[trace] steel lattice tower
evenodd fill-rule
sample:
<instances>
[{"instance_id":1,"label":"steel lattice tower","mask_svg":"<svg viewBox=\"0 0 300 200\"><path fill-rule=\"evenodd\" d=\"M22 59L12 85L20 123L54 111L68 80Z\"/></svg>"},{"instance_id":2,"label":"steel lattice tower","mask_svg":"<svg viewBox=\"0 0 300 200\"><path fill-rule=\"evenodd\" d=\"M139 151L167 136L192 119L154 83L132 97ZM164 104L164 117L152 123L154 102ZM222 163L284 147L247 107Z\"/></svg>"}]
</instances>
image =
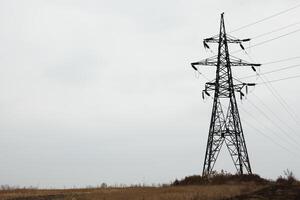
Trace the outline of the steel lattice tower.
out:
<instances>
[{"instance_id":1,"label":"steel lattice tower","mask_svg":"<svg viewBox=\"0 0 300 200\"><path fill-rule=\"evenodd\" d=\"M209 176L212 172L222 146L225 143L232 159L238 174L242 174L246 173L251 174L252 172L244 136L236 99L235 93L239 93L241 100L244 95L242 91L245 87L248 92L248 86L254 86L256 83L234 83L233 80L231 66L251 66L254 71L256 66L260 66L260 64L255 64L246 62L229 54L228 45L230 43L235 43L240 44L241 48L244 49L242 43L251 40L249 39L238 39L226 34L223 12L221 16L219 35L210 38L204 39L203 43L205 48L209 48L208 43L218 43L218 55L198 62L191 63L193 68L198 71L196 66L199 65L216 66L216 77L213 81L205 83L205 88L202 93L204 99L204 94L210 96L210 91L214 91L213 105L206 150L202 176Z\"/></svg>"}]
</instances>

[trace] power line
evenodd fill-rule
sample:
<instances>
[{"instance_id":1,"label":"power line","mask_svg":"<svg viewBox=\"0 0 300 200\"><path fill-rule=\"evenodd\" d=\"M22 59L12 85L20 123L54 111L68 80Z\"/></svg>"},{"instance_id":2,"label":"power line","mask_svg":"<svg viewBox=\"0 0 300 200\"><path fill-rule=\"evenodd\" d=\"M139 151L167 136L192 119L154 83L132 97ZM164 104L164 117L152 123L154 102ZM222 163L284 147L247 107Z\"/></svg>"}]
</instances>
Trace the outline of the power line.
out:
<instances>
[{"instance_id":1,"label":"power line","mask_svg":"<svg viewBox=\"0 0 300 200\"><path fill-rule=\"evenodd\" d=\"M279 97L284 104L287 109L288 112L289 110L290 117L294 120L297 125L299 125L298 120L299 119L297 115L289 105L286 101L280 94L272 85L270 82L269 84L271 87ZM268 80L266 76L265 78L267 80Z\"/></svg>"},{"instance_id":2,"label":"power line","mask_svg":"<svg viewBox=\"0 0 300 200\"><path fill-rule=\"evenodd\" d=\"M271 93L277 100L284 109L289 115L294 122L298 125L298 121L294 118L296 117L297 119L297 115L293 113L286 102L281 96L275 89L270 82L268 82L268 80L265 76L265 80L266 79L268 83L267 84L265 84L267 88ZM265 82L264 78L257 73L260 79L264 82Z\"/></svg>"},{"instance_id":3,"label":"power line","mask_svg":"<svg viewBox=\"0 0 300 200\"><path fill-rule=\"evenodd\" d=\"M287 123L286 122L285 120L281 120L279 116L263 101L256 95L253 93L252 93L265 108L277 119L279 123L283 124L287 127L293 132L295 136L300 137L292 127Z\"/></svg>"},{"instance_id":4,"label":"power line","mask_svg":"<svg viewBox=\"0 0 300 200\"><path fill-rule=\"evenodd\" d=\"M270 61L262 64L263 65L267 65L277 63L288 61L296 59L300 59L300 56L294 56L296 57L291 57L279 60L274 61Z\"/></svg>"},{"instance_id":5,"label":"power line","mask_svg":"<svg viewBox=\"0 0 300 200\"><path fill-rule=\"evenodd\" d=\"M260 74L263 75L268 74L280 71L283 71L289 69L295 68L300 66L300 64L295 64L297 65L292 65L285 67L273 70L262 73Z\"/></svg>"},{"instance_id":6,"label":"power line","mask_svg":"<svg viewBox=\"0 0 300 200\"><path fill-rule=\"evenodd\" d=\"M261 75L263 75L256 72L256 73L266 86L274 97L275 97L280 104L289 115L292 120L299 126L299 123L297 119L296 121L296 118L299 119L296 113L294 113L287 103L283 98L275 89L272 85L270 81L268 81L267 77L265 77L267 81L264 80ZM293 66L289 66L289 68L291 67Z\"/></svg>"},{"instance_id":7,"label":"power line","mask_svg":"<svg viewBox=\"0 0 300 200\"><path fill-rule=\"evenodd\" d=\"M249 47L247 48L249 48L261 45L277 39L281 38L286 36L300 31L300 29L297 29L295 30L282 35L276 37L271 39L260 42L253 45Z\"/></svg>"},{"instance_id":8,"label":"power line","mask_svg":"<svg viewBox=\"0 0 300 200\"><path fill-rule=\"evenodd\" d=\"M246 25L242 26L231 31L230 32L230 33L238 31L243 29L254 25L267 20L277 16L281 15L297 8L300 7L300 4L299 4L295 6L279 12L267 17L263 18L259 20Z\"/></svg>"},{"instance_id":9,"label":"power line","mask_svg":"<svg viewBox=\"0 0 300 200\"><path fill-rule=\"evenodd\" d=\"M283 71L288 69L295 68L300 66L300 64L295 64L297 65L292 65L285 67L269 71L262 73L260 73L260 75L264 75L269 74L280 71ZM239 78L240 79L244 79L254 77L258 75L250 75L248 76L247 76Z\"/></svg>"},{"instance_id":10,"label":"power line","mask_svg":"<svg viewBox=\"0 0 300 200\"><path fill-rule=\"evenodd\" d=\"M255 126L244 120L241 120L245 123L252 128L258 132L266 138L270 140L272 142L280 147L284 150L298 158L299 156L298 154L292 151L291 151L287 148L274 140L273 138L266 134L264 132L257 128Z\"/></svg>"},{"instance_id":11,"label":"power line","mask_svg":"<svg viewBox=\"0 0 300 200\"><path fill-rule=\"evenodd\" d=\"M248 49L254 47L259 46L272 41L276 40L281 38L292 34L300 31L300 29L297 29L295 30L282 35L278 36L274 38L269 39L255 44L248 47L246 47L243 49L231 52L233 53L231 54L243 51L244 49Z\"/></svg>"},{"instance_id":12,"label":"power line","mask_svg":"<svg viewBox=\"0 0 300 200\"><path fill-rule=\"evenodd\" d=\"M286 137L282 137L285 138L288 143L289 141L289 144L294 144L295 146L296 147L300 149L299 144L283 129L276 123L261 109L253 103L248 99L248 102L257 110L268 120L275 126L283 133L284 133L285 136L287 136L287 139ZM287 140L288 137L291 141ZM292 141L295 143L290 142Z\"/></svg>"},{"instance_id":13,"label":"power line","mask_svg":"<svg viewBox=\"0 0 300 200\"><path fill-rule=\"evenodd\" d=\"M293 79L300 78L300 75L294 75L296 76L292 76L284 78L267 81L265 81L258 83L255 84L257 85L264 85L265 84L277 82L285 80Z\"/></svg>"},{"instance_id":14,"label":"power line","mask_svg":"<svg viewBox=\"0 0 300 200\"><path fill-rule=\"evenodd\" d=\"M280 136L273 131L275 130L268 128L270 127L268 127L254 116L254 115L249 112L243 107L241 107L244 112L249 116L257 122L255 123L262 125L264 128L269 130L270 132L270 133L274 134L279 137L280 137L280 140L282 140ZM290 152L290 150L284 146L274 140L272 136L271 138L270 136L265 134L264 132L257 128L257 126L252 125L248 122L246 122L249 125L256 130L269 139L276 144L280 146L286 150ZM245 119L243 117L243 122L245 122Z\"/></svg>"},{"instance_id":15,"label":"power line","mask_svg":"<svg viewBox=\"0 0 300 200\"><path fill-rule=\"evenodd\" d=\"M300 24L300 22L298 22L285 26L281 27L265 33L257 35L257 36L250 38L252 39L256 39L270 34L280 31L293 26Z\"/></svg>"}]
</instances>

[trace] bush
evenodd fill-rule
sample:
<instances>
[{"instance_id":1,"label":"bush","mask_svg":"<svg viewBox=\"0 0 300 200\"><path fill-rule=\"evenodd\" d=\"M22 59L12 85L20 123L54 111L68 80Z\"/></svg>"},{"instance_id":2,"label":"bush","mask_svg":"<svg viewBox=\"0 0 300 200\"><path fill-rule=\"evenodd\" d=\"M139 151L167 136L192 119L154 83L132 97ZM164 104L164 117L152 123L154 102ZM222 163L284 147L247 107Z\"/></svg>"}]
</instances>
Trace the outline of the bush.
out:
<instances>
[{"instance_id":1,"label":"bush","mask_svg":"<svg viewBox=\"0 0 300 200\"><path fill-rule=\"evenodd\" d=\"M100 187L103 188L107 188L108 187L106 183L103 182Z\"/></svg>"},{"instance_id":2,"label":"bush","mask_svg":"<svg viewBox=\"0 0 300 200\"><path fill-rule=\"evenodd\" d=\"M220 172L222 173L213 172L211 176L209 178L207 177L203 177L199 175L188 176L181 180L177 180L177 178L172 184L173 186L192 185L200 185L209 184L214 185L235 183L248 182L253 182L261 184L265 184L270 182L269 181L260 177L260 176L255 174L243 175L233 174L235 175L222 171Z\"/></svg>"},{"instance_id":3,"label":"bush","mask_svg":"<svg viewBox=\"0 0 300 200\"><path fill-rule=\"evenodd\" d=\"M276 181L277 184L290 185L292 185L298 182L293 173L291 170L287 169L288 170L284 170L284 176L279 176Z\"/></svg>"}]
</instances>

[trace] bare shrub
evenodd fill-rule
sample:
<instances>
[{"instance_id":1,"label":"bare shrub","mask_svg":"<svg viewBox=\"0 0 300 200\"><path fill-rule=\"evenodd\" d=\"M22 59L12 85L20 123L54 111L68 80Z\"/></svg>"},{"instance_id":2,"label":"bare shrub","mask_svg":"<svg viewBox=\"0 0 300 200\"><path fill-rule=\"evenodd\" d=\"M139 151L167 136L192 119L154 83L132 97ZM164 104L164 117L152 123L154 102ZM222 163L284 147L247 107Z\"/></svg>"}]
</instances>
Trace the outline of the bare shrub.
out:
<instances>
[{"instance_id":1,"label":"bare shrub","mask_svg":"<svg viewBox=\"0 0 300 200\"><path fill-rule=\"evenodd\" d=\"M252 182L260 184L264 184L269 183L269 181L260 177L260 176L255 174L243 175L235 174L231 174L225 171L221 171L220 173L214 172L208 177L204 177L199 175L188 176L181 180L177 180L177 179L170 185L174 186L193 185L208 185L206 184L214 185L229 184L233 184L245 182Z\"/></svg>"},{"instance_id":2,"label":"bare shrub","mask_svg":"<svg viewBox=\"0 0 300 200\"><path fill-rule=\"evenodd\" d=\"M291 170L287 169L283 171L284 175L282 177L281 175L277 178L276 182L277 184L292 185L298 182L297 179L296 179L294 174Z\"/></svg>"}]
</instances>

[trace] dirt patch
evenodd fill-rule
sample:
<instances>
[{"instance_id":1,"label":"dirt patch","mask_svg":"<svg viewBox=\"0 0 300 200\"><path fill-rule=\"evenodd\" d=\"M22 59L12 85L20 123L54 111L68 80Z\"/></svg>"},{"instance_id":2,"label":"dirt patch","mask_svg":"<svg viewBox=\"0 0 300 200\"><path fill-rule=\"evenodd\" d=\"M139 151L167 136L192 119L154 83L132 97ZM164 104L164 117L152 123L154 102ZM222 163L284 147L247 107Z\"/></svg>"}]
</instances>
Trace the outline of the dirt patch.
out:
<instances>
[{"instance_id":1,"label":"dirt patch","mask_svg":"<svg viewBox=\"0 0 300 200\"><path fill-rule=\"evenodd\" d=\"M298 185L273 185L268 187L267 187L249 194L245 194L237 196L232 198L228 198L227 200L270 200L268 199L277 200L299 200L300 198L300 186Z\"/></svg>"}]
</instances>

